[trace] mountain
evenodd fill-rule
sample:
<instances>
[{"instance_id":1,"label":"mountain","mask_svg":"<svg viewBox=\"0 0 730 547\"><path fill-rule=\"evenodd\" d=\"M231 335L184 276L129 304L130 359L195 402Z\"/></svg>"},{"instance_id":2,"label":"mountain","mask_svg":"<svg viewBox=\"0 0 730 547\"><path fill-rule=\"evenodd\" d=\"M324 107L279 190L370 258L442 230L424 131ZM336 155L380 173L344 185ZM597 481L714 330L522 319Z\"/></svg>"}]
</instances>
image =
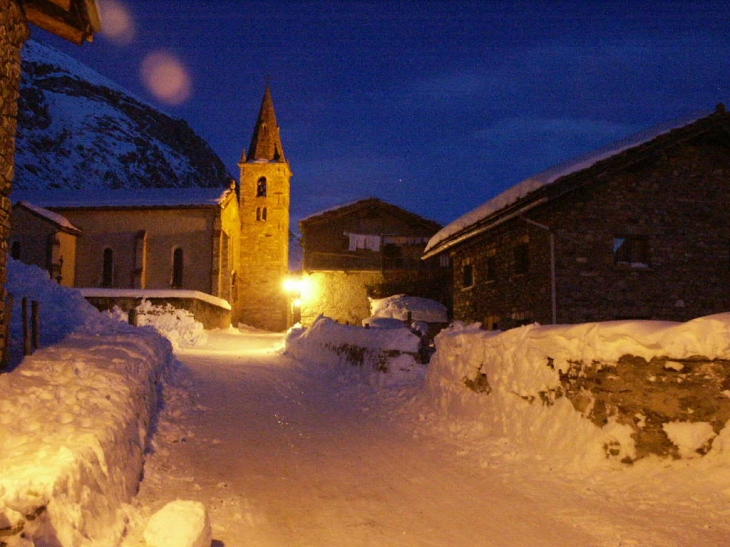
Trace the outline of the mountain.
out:
<instances>
[{"instance_id":1,"label":"mountain","mask_svg":"<svg viewBox=\"0 0 730 547\"><path fill-rule=\"evenodd\" d=\"M30 40L23 50L23 71L16 145L15 188L22 189L58 188L81 189L146 188L223 187L232 178L221 160L207 143L193 131L185 121L165 114L79 62L46 45Z\"/></svg>"}]
</instances>

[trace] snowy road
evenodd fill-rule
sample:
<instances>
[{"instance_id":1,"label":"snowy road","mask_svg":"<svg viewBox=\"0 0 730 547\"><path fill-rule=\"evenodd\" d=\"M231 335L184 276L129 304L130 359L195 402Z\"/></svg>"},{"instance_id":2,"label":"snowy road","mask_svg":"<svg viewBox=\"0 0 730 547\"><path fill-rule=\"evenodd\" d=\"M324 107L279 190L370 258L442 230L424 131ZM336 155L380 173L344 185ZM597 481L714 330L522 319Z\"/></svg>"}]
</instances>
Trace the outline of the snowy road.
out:
<instances>
[{"instance_id":1,"label":"snowy road","mask_svg":"<svg viewBox=\"0 0 730 547\"><path fill-rule=\"evenodd\" d=\"M187 365L186 386L167 389L167 406L160 422L155 454L148 459L138 503L152 512L174 498L201 500L209 509L216 547L444 546L483 547L558 546L563 547L685 545L673 529L658 532L645 529L661 511L642 516L616 506L608 515L601 499L576 499L570 488L558 492L559 483L531 484L503 471L479 464L479 459L444 437L416 432L413 422L389 418L363 396L350 401L329 378L274 352L282 336L269 334L242 335L217 333L207 346L182 352L178 357ZM620 533L617 518L630 533ZM721 537L709 532L708 541L717 541ZM645 542L633 542L631 533Z\"/></svg>"}]
</instances>

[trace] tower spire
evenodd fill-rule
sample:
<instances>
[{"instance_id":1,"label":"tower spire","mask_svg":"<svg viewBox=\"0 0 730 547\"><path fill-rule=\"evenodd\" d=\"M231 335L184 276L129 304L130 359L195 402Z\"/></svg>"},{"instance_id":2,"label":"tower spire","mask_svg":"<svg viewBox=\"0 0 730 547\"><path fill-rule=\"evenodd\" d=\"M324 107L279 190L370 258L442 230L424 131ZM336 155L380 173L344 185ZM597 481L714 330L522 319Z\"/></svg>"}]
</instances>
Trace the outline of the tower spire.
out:
<instances>
[{"instance_id":1,"label":"tower spire","mask_svg":"<svg viewBox=\"0 0 730 547\"><path fill-rule=\"evenodd\" d=\"M261 161L273 161L286 162L275 112L270 87L267 80L266 88L255 127L251 142L249 146L246 161L250 162Z\"/></svg>"}]
</instances>

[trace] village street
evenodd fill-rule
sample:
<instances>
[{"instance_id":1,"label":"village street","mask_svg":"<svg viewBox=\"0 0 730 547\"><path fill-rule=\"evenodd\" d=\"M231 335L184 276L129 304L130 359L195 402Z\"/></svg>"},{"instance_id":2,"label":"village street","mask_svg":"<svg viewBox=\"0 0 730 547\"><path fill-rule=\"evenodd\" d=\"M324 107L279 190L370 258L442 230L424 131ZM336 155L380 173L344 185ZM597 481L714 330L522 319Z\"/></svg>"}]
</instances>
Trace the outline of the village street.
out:
<instances>
[{"instance_id":1,"label":"village street","mask_svg":"<svg viewBox=\"0 0 730 547\"><path fill-rule=\"evenodd\" d=\"M711 545L721 537L696 522L689 522L645 500L642 514L597 495L580 498L580 487L546 479L532 482L515 467L493 467L442 435L430 435L427 428L417 434L415 424L382 411L371 396L351 390L330 375L315 372L311 365L295 362L277 352L282 342L282 335L218 333L203 347L184 350L178 355L187 369L166 390L166 402L155 441L155 453L148 458L137 506L152 511L177 498L201 501L209 509L215 547L368 546L540 546L589 547ZM125 545L139 545L132 536ZM695 510L688 515L690 521L697 518Z\"/></svg>"}]
</instances>

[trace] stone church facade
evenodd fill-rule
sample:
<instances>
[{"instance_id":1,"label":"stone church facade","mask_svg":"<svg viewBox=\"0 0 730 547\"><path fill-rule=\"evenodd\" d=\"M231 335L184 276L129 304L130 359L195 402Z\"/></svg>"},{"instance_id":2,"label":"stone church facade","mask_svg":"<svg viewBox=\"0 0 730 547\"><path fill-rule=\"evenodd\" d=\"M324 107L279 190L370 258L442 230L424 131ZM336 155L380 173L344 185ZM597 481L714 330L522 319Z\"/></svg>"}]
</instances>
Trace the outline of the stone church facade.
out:
<instances>
[{"instance_id":1,"label":"stone church facade","mask_svg":"<svg viewBox=\"0 0 730 547\"><path fill-rule=\"evenodd\" d=\"M14 207L10 244L13 256L24 262L36 264L64 285L94 290L96 298L105 291L104 308L123 301L130 308L129 291L138 291L140 298L164 291L191 291L219 298L227 309L230 323L242 323L266 330L281 331L289 325L288 301L282 287L288 272L288 242L291 169L284 155L270 90L267 86L250 145L242 155L240 180L226 189L205 188L86 191L30 191L12 194L17 202Z\"/></svg>"}]
</instances>

